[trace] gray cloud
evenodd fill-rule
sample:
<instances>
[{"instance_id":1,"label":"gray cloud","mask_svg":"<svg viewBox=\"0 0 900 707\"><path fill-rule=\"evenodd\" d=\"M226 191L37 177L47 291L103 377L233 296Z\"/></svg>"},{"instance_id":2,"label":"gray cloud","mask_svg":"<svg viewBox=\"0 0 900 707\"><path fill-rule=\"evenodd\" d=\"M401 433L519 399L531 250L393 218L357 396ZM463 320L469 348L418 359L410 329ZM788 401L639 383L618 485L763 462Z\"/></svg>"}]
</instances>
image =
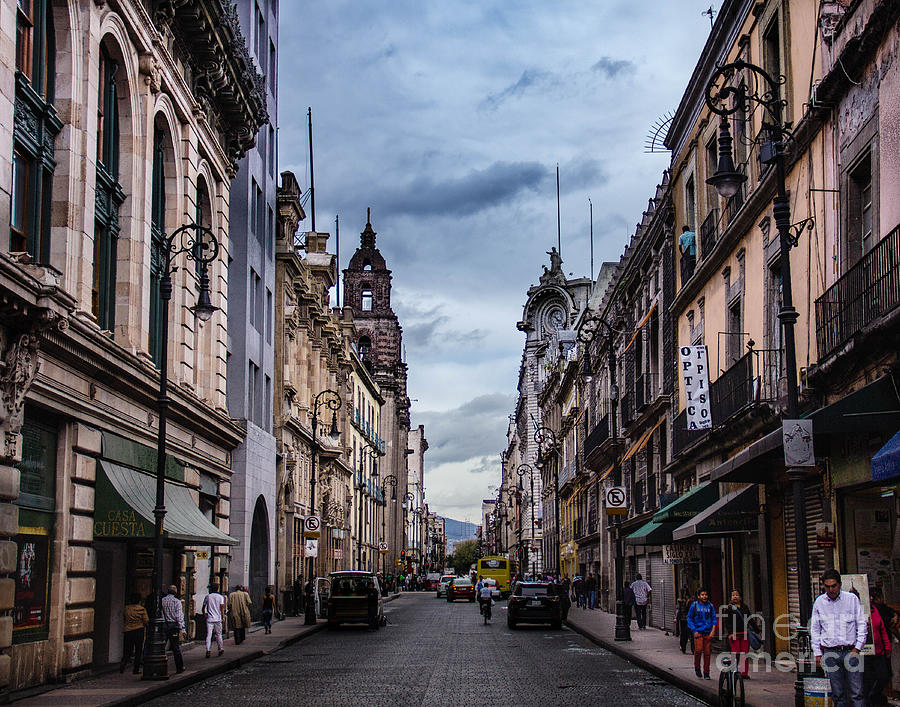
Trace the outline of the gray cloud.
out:
<instances>
[{"instance_id":1,"label":"gray cloud","mask_svg":"<svg viewBox=\"0 0 900 707\"><path fill-rule=\"evenodd\" d=\"M436 181L429 176L419 176L398 193L385 195L380 201L390 211L415 216L447 215L460 213L469 215L510 202L524 192L536 190L548 175L547 167L536 162L513 162L497 161L484 169L471 171L462 177Z\"/></svg>"},{"instance_id":2,"label":"gray cloud","mask_svg":"<svg viewBox=\"0 0 900 707\"><path fill-rule=\"evenodd\" d=\"M441 412L428 411L415 413L413 424L424 424L429 447L425 457L429 468L442 463L463 462L483 458L497 458L502 448L498 443L502 444L508 425L508 415L513 411L514 399L512 395L497 393L490 393L475 398L452 410ZM471 473L480 473L483 464L476 462Z\"/></svg>"},{"instance_id":3,"label":"gray cloud","mask_svg":"<svg viewBox=\"0 0 900 707\"><path fill-rule=\"evenodd\" d=\"M551 73L536 69L525 69L518 80L501 91L487 96L481 103L479 107L483 109L492 110L497 108L508 99L522 96L527 90L537 87L555 84L557 80Z\"/></svg>"},{"instance_id":4,"label":"gray cloud","mask_svg":"<svg viewBox=\"0 0 900 707\"><path fill-rule=\"evenodd\" d=\"M622 75L635 73L636 67L633 61L621 59L617 60L607 56L603 56L591 66L592 71L600 73L610 79L614 79Z\"/></svg>"}]
</instances>

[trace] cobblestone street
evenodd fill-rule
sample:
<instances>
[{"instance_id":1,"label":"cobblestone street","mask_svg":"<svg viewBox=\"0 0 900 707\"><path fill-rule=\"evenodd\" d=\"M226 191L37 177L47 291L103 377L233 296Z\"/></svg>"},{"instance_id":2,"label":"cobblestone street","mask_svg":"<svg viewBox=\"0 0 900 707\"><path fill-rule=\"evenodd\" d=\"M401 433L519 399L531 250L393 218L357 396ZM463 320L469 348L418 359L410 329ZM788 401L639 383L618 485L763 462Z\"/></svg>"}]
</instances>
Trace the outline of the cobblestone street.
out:
<instances>
[{"instance_id":1,"label":"cobblestone street","mask_svg":"<svg viewBox=\"0 0 900 707\"><path fill-rule=\"evenodd\" d=\"M524 627L511 632L506 625L506 603L496 603L492 625L484 626L474 605L466 602L449 604L430 593L409 594L385 606L389 625L375 634L353 627L322 633L235 671L204 682L151 703L163 706L212 704L251 705L267 704L338 705L561 705L565 704L696 705L697 701L646 672L596 646L570 630L553 631L546 627Z\"/></svg>"}]
</instances>

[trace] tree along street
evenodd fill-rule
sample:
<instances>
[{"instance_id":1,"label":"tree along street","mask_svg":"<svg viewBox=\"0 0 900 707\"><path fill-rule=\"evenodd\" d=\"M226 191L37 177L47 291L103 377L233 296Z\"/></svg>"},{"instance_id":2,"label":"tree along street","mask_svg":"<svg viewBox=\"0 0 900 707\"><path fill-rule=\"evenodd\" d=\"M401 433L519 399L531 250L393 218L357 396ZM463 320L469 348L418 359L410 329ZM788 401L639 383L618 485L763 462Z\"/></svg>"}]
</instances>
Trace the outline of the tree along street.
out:
<instances>
[{"instance_id":1,"label":"tree along street","mask_svg":"<svg viewBox=\"0 0 900 707\"><path fill-rule=\"evenodd\" d=\"M532 705L611 704L684 706L702 704L665 682L598 647L568 629L555 631L543 626L526 626L511 632L506 625L506 601L496 602L492 625L483 625L476 605L466 602L450 604L430 593L407 593L385 607L388 625L374 634L356 626L323 632L236 670L152 702L161 706L210 704L251 705L339 705L362 704L440 705Z\"/></svg>"}]
</instances>

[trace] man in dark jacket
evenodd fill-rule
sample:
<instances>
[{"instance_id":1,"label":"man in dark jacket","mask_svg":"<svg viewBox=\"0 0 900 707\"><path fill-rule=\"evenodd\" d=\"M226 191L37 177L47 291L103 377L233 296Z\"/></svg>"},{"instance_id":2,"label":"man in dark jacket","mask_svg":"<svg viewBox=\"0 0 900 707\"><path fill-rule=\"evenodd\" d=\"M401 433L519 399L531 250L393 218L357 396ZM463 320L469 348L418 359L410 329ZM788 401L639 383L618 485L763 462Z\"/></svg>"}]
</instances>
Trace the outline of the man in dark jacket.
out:
<instances>
[{"instance_id":1,"label":"man in dark jacket","mask_svg":"<svg viewBox=\"0 0 900 707\"><path fill-rule=\"evenodd\" d=\"M587 578L585 582L586 598L588 608L594 609L596 604L596 580L592 574L588 574Z\"/></svg>"}]
</instances>

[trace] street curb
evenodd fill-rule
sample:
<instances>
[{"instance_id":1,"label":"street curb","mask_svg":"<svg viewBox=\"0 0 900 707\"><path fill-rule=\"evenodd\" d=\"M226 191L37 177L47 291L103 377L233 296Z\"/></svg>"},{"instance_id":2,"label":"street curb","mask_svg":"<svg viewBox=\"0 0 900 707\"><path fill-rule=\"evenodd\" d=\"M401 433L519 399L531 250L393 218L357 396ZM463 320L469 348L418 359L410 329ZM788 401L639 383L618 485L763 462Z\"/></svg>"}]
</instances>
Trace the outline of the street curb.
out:
<instances>
[{"instance_id":1,"label":"street curb","mask_svg":"<svg viewBox=\"0 0 900 707\"><path fill-rule=\"evenodd\" d=\"M566 619L565 624L571 629L603 648L637 666L663 679L689 694L711 705L718 705L719 701L717 689L706 688L706 683L702 683L684 679L653 663L638 656L633 652L624 650L614 642L600 637L588 629L574 624ZM756 707L748 700L745 707Z\"/></svg>"},{"instance_id":2,"label":"street curb","mask_svg":"<svg viewBox=\"0 0 900 707\"><path fill-rule=\"evenodd\" d=\"M193 685L197 683L240 667L257 659L275 652L298 642L326 628L327 623L323 622L288 637L287 637L268 650L255 651L240 657L216 663L210 667L188 675L180 675L176 678L171 678L155 687L144 691L139 694L127 698L104 703L104 707L128 707L141 704Z\"/></svg>"}]
</instances>

